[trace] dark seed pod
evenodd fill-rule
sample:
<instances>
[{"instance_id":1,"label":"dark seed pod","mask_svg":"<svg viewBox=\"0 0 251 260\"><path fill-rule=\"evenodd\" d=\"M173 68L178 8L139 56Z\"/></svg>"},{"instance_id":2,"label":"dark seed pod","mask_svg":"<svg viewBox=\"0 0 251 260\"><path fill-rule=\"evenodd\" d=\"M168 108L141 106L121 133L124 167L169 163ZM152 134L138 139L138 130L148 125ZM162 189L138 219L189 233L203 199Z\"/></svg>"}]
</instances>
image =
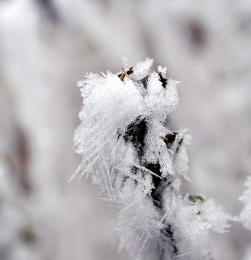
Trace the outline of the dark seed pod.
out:
<instances>
[{"instance_id":1,"label":"dark seed pod","mask_svg":"<svg viewBox=\"0 0 251 260\"><path fill-rule=\"evenodd\" d=\"M123 67L120 73L119 72L118 76L122 81L126 78L125 77L130 75L133 74L134 70L133 72L133 67L131 67L127 70L126 71Z\"/></svg>"},{"instance_id":2,"label":"dark seed pod","mask_svg":"<svg viewBox=\"0 0 251 260\"><path fill-rule=\"evenodd\" d=\"M163 88L166 88L168 80L166 79L168 78L163 77L162 73L158 73L159 79L162 84Z\"/></svg>"},{"instance_id":3,"label":"dark seed pod","mask_svg":"<svg viewBox=\"0 0 251 260\"><path fill-rule=\"evenodd\" d=\"M175 141L178 134L177 132L172 132L174 133L170 133L166 135L163 139L168 149L172 149L171 148L174 142Z\"/></svg>"}]
</instances>

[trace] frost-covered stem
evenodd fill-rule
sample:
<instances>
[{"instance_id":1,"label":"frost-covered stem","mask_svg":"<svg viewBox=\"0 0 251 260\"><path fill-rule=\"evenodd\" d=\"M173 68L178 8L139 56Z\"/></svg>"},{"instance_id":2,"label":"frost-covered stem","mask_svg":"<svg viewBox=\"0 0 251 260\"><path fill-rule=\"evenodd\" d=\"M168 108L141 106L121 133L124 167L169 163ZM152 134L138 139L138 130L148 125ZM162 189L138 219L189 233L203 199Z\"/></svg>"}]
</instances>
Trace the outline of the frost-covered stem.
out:
<instances>
[{"instance_id":1,"label":"frost-covered stem","mask_svg":"<svg viewBox=\"0 0 251 260\"><path fill-rule=\"evenodd\" d=\"M156 174L152 176L153 188L150 195L154 205L161 216L165 216L164 203L164 196L166 192L172 185L172 180L171 176L162 177L161 168L159 162L154 163L143 160L146 140L145 139L147 135L149 119L139 116L135 121L129 124L123 137L126 142L130 141L133 145L137 153L137 156L140 163L143 166L147 169ZM168 243L171 248L172 256L179 254L178 247L175 240L173 228L171 224L164 219L163 222L164 227L160 229L161 242L163 241L162 245L158 245L158 250L159 260L165 260L165 248ZM178 146L176 146L174 153L174 157L178 152L179 148L182 144L183 138L177 139L177 133L168 133L163 139L168 149L171 149L174 143L178 139ZM136 169L132 167L132 171L136 174ZM163 82L163 87L166 87L166 81ZM162 78L160 73L160 79Z\"/></svg>"},{"instance_id":2,"label":"frost-covered stem","mask_svg":"<svg viewBox=\"0 0 251 260\"><path fill-rule=\"evenodd\" d=\"M168 129L166 124L168 114L177 108L178 98L176 88L177 82L167 78L165 68L159 66L157 71L149 72L153 60L146 59L146 61L135 66L123 69L119 74L113 74L109 72L101 74L89 74L80 82L81 92L83 99L83 107L80 113L81 124L76 131L75 138L76 150L82 157L82 162L79 169L82 175L91 175L95 184L102 188L103 196L108 196L108 200L113 201L121 207L118 216L118 228L120 235L121 246L126 248L131 256L138 259L171 260L176 258L190 260L211 260L211 254L208 248L208 231L212 229L221 233L227 225L228 216L211 200L205 200L199 195L182 195L179 188L182 180L189 180L187 173L188 168L187 161L186 147L189 142L189 137L184 130L174 132Z\"/></svg>"}]
</instances>

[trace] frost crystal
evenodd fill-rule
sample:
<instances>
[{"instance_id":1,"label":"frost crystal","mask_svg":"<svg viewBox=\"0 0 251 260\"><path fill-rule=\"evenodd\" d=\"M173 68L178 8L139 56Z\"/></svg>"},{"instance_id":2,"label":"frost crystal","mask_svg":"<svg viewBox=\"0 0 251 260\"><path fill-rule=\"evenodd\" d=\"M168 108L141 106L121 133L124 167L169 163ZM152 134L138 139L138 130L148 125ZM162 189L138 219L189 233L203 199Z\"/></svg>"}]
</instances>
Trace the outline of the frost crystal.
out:
<instances>
[{"instance_id":1,"label":"frost crystal","mask_svg":"<svg viewBox=\"0 0 251 260\"><path fill-rule=\"evenodd\" d=\"M166 68L159 66L157 71L150 72L153 60L147 59L133 67L124 68L117 75L110 72L99 74L87 74L79 84L83 100L83 105L80 115L81 123L75 133L75 139L76 151L82 156L82 161L77 173L91 177L101 190L106 199L120 206L118 228L120 236L121 247L125 247L133 257L145 259L149 258L165 260L176 259L212 259L208 244L208 230L222 232L227 226L228 216L211 200L205 200L201 197L194 195L184 196L180 194L179 188L182 180L189 180L187 175L188 163L186 148L189 143L190 139L185 130L176 131L174 132L167 128L167 116L175 110L179 101L176 88L178 82L166 77Z\"/></svg>"}]
</instances>

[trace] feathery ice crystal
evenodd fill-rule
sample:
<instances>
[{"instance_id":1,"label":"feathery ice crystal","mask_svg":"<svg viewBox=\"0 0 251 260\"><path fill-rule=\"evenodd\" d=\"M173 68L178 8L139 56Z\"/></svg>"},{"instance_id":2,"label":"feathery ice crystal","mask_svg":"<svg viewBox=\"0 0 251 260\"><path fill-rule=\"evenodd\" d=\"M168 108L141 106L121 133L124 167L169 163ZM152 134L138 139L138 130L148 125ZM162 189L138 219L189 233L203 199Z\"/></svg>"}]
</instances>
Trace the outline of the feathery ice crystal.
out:
<instances>
[{"instance_id":1,"label":"feathery ice crystal","mask_svg":"<svg viewBox=\"0 0 251 260\"><path fill-rule=\"evenodd\" d=\"M229 218L211 199L207 200L197 195L181 195L180 190L181 181L189 179L187 174L188 164L186 149L190 139L185 130L174 132L167 128L167 115L175 110L179 101L176 88L179 82L166 78L166 68L159 66L156 71L149 73L153 60L147 59L133 67L124 68L117 75L110 72L98 74L87 74L79 84L83 100L83 105L80 115L81 124L76 130L74 139L77 153L81 155L82 161L77 173L92 177L94 183L100 187L106 199L119 206L118 225L121 247L125 247L130 254L138 259L156 259L160 260L181 259L191 260L202 259L212 259L212 255L208 247L208 234L211 229L221 234L228 226L227 222Z\"/></svg>"}]
</instances>

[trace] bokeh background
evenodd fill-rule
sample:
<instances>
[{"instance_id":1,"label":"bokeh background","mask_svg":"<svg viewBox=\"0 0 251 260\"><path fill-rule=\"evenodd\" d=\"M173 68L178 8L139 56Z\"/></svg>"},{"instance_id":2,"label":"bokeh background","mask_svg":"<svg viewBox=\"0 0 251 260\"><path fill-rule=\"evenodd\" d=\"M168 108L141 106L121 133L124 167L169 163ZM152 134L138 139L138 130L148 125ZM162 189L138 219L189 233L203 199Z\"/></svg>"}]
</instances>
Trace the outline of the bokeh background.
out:
<instances>
[{"instance_id":1,"label":"bokeh background","mask_svg":"<svg viewBox=\"0 0 251 260\"><path fill-rule=\"evenodd\" d=\"M169 77L183 82L179 92L181 102L178 110L171 115L169 120L171 128L188 128L193 138L189 153L191 183L184 189L214 199L233 215L238 215L243 205L237 200L243 191L243 184L247 176L251 174L251 0L245 0L42 0L0 0L0 260L129 260L125 251L118 252L118 241L115 230L117 212L110 206L96 199L97 193L88 180L76 178L69 184L68 180L78 166L79 158L74 154L72 137L78 122L78 113L82 102L76 83L85 72L97 72L108 69L117 72L121 67L121 55L127 55L132 64L148 57L153 58L156 64L166 65ZM238 260L251 260L251 232L244 229L241 224L234 223L228 233L212 237L212 247L219 259Z\"/></svg>"}]
</instances>

